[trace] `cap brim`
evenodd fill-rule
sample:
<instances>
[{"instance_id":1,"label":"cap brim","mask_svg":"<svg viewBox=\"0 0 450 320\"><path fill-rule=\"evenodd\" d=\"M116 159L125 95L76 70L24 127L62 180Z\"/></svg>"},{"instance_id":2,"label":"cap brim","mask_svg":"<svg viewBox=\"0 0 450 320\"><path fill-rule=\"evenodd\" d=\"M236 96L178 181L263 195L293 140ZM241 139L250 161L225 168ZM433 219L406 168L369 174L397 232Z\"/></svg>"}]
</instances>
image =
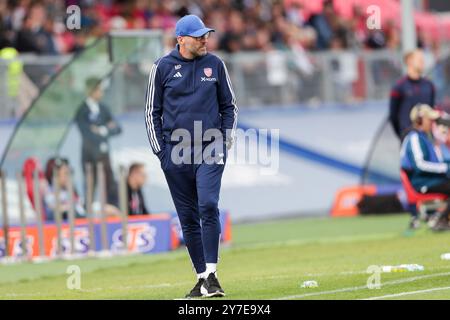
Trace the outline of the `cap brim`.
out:
<instances>
[{"instance_id":1,"label":"cap brim","mask_svg":"<svg viewBox=\"0 0 450 320\"><path fill-rule=\"evenodd\" d=\"M438 119L437 119L436 123L440 125L444 125L445 126L450 127L450 119L446 118L442 118L442 117Z\"/></svg>"},{"instance_id":2,"label":"cap brim","mask_svg":"<svg viewBox=\"0 0 450 320\"><path fill-rule=\"evenodd\" d=\"M431 110L428 114L428 117L431 119L436 120L440 118L441 116L441 115L438 111L434 110L432 112Z\"/></svg>"},{"instance_id":3,"label":"cap brim","mask_svg":"<svg viewBox=\"0 0 450 320\"><path fill-rule=\"evenodd\" d=\"M196 31L189 34L188 35L188 36L197 37L203 36L205 34L209 32L215 32L215 30L210 28L203 28L201 29L200 29Z\"/></svg>"}]
</instances>

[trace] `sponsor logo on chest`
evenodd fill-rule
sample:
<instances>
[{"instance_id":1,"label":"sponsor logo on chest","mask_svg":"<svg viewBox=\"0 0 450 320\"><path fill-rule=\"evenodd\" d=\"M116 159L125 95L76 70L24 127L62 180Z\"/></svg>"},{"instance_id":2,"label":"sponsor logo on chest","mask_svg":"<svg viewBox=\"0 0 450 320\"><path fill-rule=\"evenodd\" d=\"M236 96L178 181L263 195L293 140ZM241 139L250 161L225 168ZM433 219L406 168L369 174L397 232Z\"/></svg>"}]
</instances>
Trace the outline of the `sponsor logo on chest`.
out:
<instances>
[{"instance_id":1,"label":"sponsor logo on chest","mask_svg":"<svg viewBox=\"0 0 450 320\"><path fill-rule=\"evenodd\" d=\"M213 68L207 67L209 68L204 68L203 71L206 76L207 77L201 77L201 82L216 82L217 80L216 78L212 77L211 77L213 72L212 69Z\"/></svg>"}]
</instances>

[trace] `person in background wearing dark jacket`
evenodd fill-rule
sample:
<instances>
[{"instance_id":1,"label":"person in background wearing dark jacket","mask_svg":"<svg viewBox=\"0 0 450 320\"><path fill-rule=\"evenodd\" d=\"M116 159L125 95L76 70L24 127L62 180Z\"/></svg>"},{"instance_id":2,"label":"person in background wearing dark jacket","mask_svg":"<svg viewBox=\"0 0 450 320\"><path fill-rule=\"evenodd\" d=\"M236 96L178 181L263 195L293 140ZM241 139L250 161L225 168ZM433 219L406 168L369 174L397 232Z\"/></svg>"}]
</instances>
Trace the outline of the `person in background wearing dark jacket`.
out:
<instances>
[{"instance_id":1,"label":"person in background wearing dark jacket","mask_svg":"<svg viewBox=\"0 0 450 320\"><path fill-rule=\"evenodd\" d=\"M334 4L332 0L323 1L323 9L322 13L314 14L311 15L308 20L308 25L311 25L315 30L317 35L316 50L325 50L330 48L333 37L334 32L333 27L333 20L336 21L337 17L336 12L334 8Z\"/></svg>"},{"instance_id":2,"label":"person in background wearing dark jacket","mask_svg":"<svg viewBox=\"0 0 450 320\"><path fill-rule=\"evenodd\" d=\"M389 119L394 130L401 141L405 134L405 130L411 127L410 113L413 107L419 103L428 105L434 108L435 104L435 90L432 82L422 76L424 71L424 57L423 53L420 49L416 49L405 54L404 59L407 69L407 75L400 79L393 87L390 94L390 104Z\"/></svg>"},{"instance_id":3,"label":"person in background wearing dark jacket","mask_svg":"<svg viewBox=\"0 0 450 320\"><path fill-rule=\"evenodd\" d=\"M146 97L145 118L148 138L153 151L160 160L180 222L186 246L197 275L197 283L186 297L221 297L225 295L218 281L216 271L218 259L221 228L220 223L218 206L221 182L228 151L234 140L238 109L226 66L220 58L207 52L207 43L210 32L215 30L206 27L196 15L186 15L178 21L175 29L177 44L171 53L157 60L151 68Z\"/></svg>"},{"instance_id":4,"label":"person in background wearing dark jacket","mask_svg":"<svg viewBox=\"0 0 450 320\"><path fill-rule=\"evenodd\" d=\"M19 52L24 53L31 53L47 55L51 55L58 54L55 42L53 38L53 19L48 16L44 6L38 2L32 5L28 14L24 17L23 28L18 32L16 40L16 47Z\"/></svg>"},{"instance_id":5,"label":"person in background wearing dark jacket","mask_svg":"<svg viewBox=\"0 0 450 320\"><path fill-rule=\"evenodd\" d=\"M129 169L127 180L128 209L128 215L137 215L150 214L150 212L147 208L145 202L142 192L142 187L145 185L147 178L144 164L140 163L132 163Z\"/></svg>"},{"instance_id":6,"label":"person in background wearing dark jacket","mask_svg":"<svg viewBox=\"0 0 450 320\"><path fill-rule=\"evenodd\" d=\"M103 96L103 91L100 79L93 77L86 80L86 85L88 92L88 97L81 107L76 116L75 120L79 128L82 139L82 148L81 159L84 176L86 178L86 165L90 163L93 169L94 191L97 184L97 164L102 162L104 169L106 180L107 202L115 206L118 206L118 190L111 165L109 150L109 138L116 135L120 134L122 130L118 123L116 122L108 108L100 102Z\"/></svg>"}]
</instances>

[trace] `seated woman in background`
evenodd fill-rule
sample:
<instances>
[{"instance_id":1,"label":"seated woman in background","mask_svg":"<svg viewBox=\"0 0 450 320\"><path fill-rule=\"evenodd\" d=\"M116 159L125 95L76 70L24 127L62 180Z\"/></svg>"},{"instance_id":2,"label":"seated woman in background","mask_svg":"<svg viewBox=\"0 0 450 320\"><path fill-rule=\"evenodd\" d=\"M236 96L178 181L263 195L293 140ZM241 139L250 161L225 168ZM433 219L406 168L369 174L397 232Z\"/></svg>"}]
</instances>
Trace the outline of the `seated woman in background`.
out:
<instances>
[{"instance_id":1,"label":"seated woman in background","mask_svg":"<svg viewBox=\"0 0 450 320\"><path fill-rule=\"evenodd\" d=\"M128 215L141 215L150 214L150 212L146 205L142 190L142 189L146 182L147 176L145 171L145 167L143 163L132 163L130 166L127 181L128 208Z\"/></svg>"},{"instance_id":2,"label":"seated woman in background","mask_svg":"<svg viewBox=\"0 0 450 320\"><path fill-rule=\"evenodd\" d=\"M54 221L54 214L56 207L56 199L55 186L53 186L53 173L56 168L56 178L59 185L59 202L63 220L67 220L70 207L69 180L69 174L71 169L67 159L59 158L52 158L47 161L45 174L48 184L48 190L44 198L44 204L45 202L47 220ZM83 205L83 201L73 186L74 198L74 206L75 218L86 218L86 211ZM120 216L120 210L116 207L110 204L105 204L104 210L107 216ZM92 207L96 214L100 215L100 204L94 202Z\"/></svg>"},{"instance_id":3,"label":"seated woman in background","mask_svg":"<svg viewBox=\"0 0 450 320\"><path fill-rule=\"evenodd\" d=\"M48 184L48 189L44 198L44 202L46 207L46 220L51 221L55 221L54 215L56 208L56 189L53 183L53 173L56 168L56 180L59 185L59 197L60 211L62 214L62 219L67 221L70 207L69 180L70 167L67 159L59 158L52 158L47 161L45 174ZM79 218L86 217L82 202L74 187L73 189L74 207L75 217Z\"/></svg>"}]
</instances>

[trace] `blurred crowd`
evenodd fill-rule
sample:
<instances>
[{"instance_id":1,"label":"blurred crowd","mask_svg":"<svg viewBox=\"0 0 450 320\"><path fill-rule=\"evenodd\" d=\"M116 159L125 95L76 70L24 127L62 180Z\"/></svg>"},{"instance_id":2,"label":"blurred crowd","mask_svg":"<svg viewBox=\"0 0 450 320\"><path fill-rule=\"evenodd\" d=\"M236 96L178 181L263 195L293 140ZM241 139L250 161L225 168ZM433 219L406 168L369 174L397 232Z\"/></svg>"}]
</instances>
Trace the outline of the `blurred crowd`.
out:
<instances>
[{"instance_id":1,"label":"blurred crowd","mask_svg":"<svg viewBox=\"0 0 450 320\"><path fill-rule=\"evenodd\" d=\"M162 29L168 36L167 47L174 45L173 30L177 19L186 14L196 14L204 20L205 24L214 28L217 34L209 40L210 50L222 50L226 52L279 49L299 47L305 50L318 50L356 48L376 49L383 48L398 49L400 42L398 21L387 21L381 30L369 30L366 25L367 16L362 7L355 5L351 19L344 18L336 10L332 0L324 0L322 11L312 14L306 11L301 2L276 0L136 0L129 1L121 0L2 0L0 4L0 48L10 46L15 47L20 53L29 52L48 55L71 53L78 51L100 36L112 29ZM65 11L71 4L81 7L80 28L76 30L68 30L66 20L73 13Z\"/></svg>"}]
</instances>

